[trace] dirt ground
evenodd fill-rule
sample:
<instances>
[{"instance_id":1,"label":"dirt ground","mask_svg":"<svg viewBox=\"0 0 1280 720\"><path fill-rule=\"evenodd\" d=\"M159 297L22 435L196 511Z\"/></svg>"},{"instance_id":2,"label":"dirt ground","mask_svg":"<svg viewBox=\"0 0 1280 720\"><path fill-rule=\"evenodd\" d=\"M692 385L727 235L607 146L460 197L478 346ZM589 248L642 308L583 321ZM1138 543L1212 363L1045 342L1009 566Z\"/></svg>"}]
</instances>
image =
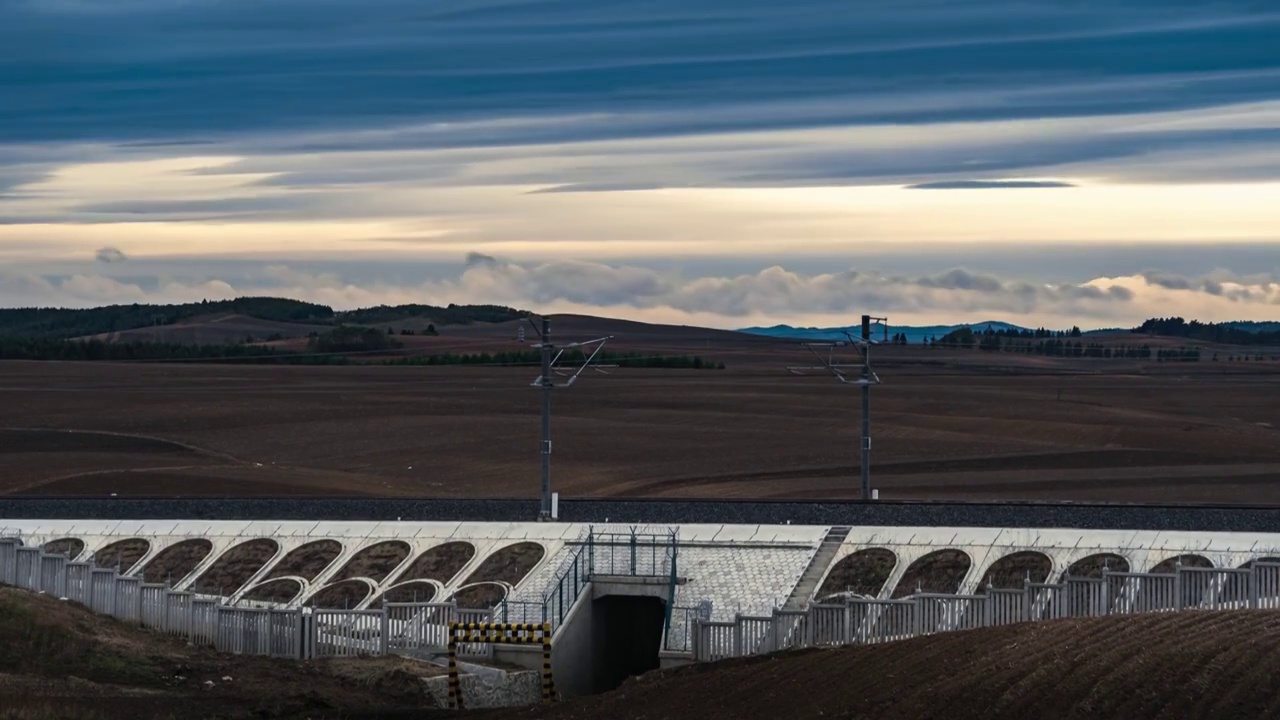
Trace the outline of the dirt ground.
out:
<instances>
[{"instance_id":1,"label":"dirt ground","mask_svg":"<svg viewBox=\"0 0 1280 720\"><path fill-rule=\"evenodd\" d=\"M502 714L503 719L574 720L645 720L765 718L871 720L1022 720L1027 719L1084 720L1280 718L1280 664L1273 649L1280 640L1280 612L1245 611L1233 613L1188 612L1033 623L933 636L875 646L805 651L677 669L631 679L616 691L601 696Z\"/></svg>"},{"instance_id":2,"label":"dirt ground","mask_svg":"<svg viewBox=\"0 0 1280 720\"><path fill-rule=\"evenodd\" d=\"M0 718L30 720L149 720L153 718L304 718L445 717L446 713L424 709L426 697L420 679L444 672L435 666L394 658L302 662L224 655L96 615L72 604L0 587Z\"/></svg>"},{"instance_id":3,"label":"dirt ground","mask_svg":"<svg viewBox=\"0 0 1280 720\"><path fill-rule=\"evenodd\" d=\"M1280 612L1269 611L1165 613L1033 623L939 635L874 646L799 651L656 672L630 680L611 693L527 708L459 713L427 710L420 680L442 669L396 658L305 662L221 655L93 614L71 604L10 589L0 589L0 718L94 720L177 718L467 718L491 720L735 720L746 718L881 720L911 719L992 720L1035 718L1099 720L1280 717L1280 664L1273 650L1280 641Z\"/></svg>"},{"instance_id":4,"label":"dirt ground","mask_svg":"<svg viewBox=\"0 0 1280 720\"><path fill-rule=\"evenodd\" d=\"M167 363L131 364L0 362L0 493L43 495L313 495L533 497L539 489L539 393L530 387L536 367L289 367ZM874 350L882 385L872 390L873 478L884 499L996 499L1280 503L1280 361L1173 363L1048 358L888 345ZM614 350L659 354L694 354L726 363L726 370L617 369L584 375L571 389L555 391L553 402L553 486L565 496L764 498L849 498L857 496L860 391L823 374L796 378L785 366L813 364L799 344L720 332L583 319L559 324L564 341L615 331ZM416 339L422 352L519 350L513 327L478 326Z\"/></svg>"}]
</instances>

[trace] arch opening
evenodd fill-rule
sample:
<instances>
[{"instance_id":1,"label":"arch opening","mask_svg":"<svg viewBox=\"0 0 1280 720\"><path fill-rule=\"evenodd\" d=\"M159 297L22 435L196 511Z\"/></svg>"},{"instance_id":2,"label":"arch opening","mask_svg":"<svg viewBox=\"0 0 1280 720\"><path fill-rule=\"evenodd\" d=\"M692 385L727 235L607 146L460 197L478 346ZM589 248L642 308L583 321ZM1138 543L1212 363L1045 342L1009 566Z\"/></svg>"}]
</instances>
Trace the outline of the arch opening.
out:
<instances>
[{"instance_id":1,"label":"arch opening","mask_svg":"<svg viewBox=\"0 0 1280 720\"><path fill-rule=\"evenodd\" d=\"M1021 589L1028 578L1033 583L1043 583L1048 579L1052 570L1052 560L1042 553L1034 551L1020 551L1000 558L990 566L984 575L979 587L984 588L991 587L995 589Z\"/></svg>"},{"instance_id":2,"label":"arch opening","mask_svg":"<svg viewBox=\"0 0 1280 720\"><path fill-rule=\"evenodd\" d=\"M1150 573L1167 574L1171 574L1175 572L1179 564L1184 567L1205 569L1209 569L1214 567L1212 562L1203 556L1191 554L1187 554L1165 559L1150 569Z\"/></svg>"},{"instance_id":3,"label":"arch opening","mask_svg":"<svg viewBox=\"0 0 1280 720\"><path fill-rule=\"evenodd\" d=\"M470 542L452 541L431 548L419 555L410 566L397 578L397 582L405 582L415 580L434 580L447 585L475 555L475 547Z\"/></svg>"},{"instance_id":4,"label":"arch opening","mask_svg":"<svg viewBox=\"0 0 1280 720\"><path fill-rule=\"evenodd\" d=\"M535 568L545 555L545 549L541 544L534 542L523 542L506 546L490 554L470 575L463 584L468 585L485 582L500 582L515 587Z\"/></svg>"},{"instance_id":5,"label":"arch opening","mask_svg":"<svg viewBox=\"0 0 1280 720\"><path fill-rule=\"evenodd\" d=\"M1064 573L1063 577L1101 578L1103 569L1118 572L1129 572L1130 568L1129 561L1122 556L1112 553L1097 553L1081 559L1072 564Z\"/></svg>"},{"instance_id":6,"label":"arch opening","mask_svg":"<svg viewBox=\"0 0 1280 720\"><path fill-rule=\"evenodd\" d=\"M247 582L275 556L279 549L279 544L272 539L260 538L242 543L233 547L220 555L214 562L194 583L194 589L199 592L231 596Z\"/></svg>"},{"instance_id":7,"label":"arch opening","mask_svg":"<svg viewBox=\"0 0 1280 720\"><path fill-rule=\"evenodd\" d=\"M176 585L189 575L212 550L212 542L201 537L181 541L162 550L142 569L144 581L150 583L160 583L167 582Z\"/></svg>"},{"instance_id":8,"label":"arch opening","mask_svg":"<svg viewBox=\"0 0 1280 720\"><path fill-rule=\"evenodd\" d=\"M62 538L44 544L42 548L45 553L52 554L59 554L67 556L69 560L74 561L83 551L85 547L84 541L78 538Z\"/></svg>"},{"instance_id":9,"label":"arch opening","mask_svg":"<svg viewBox=\"0 0 1280 720\"><path fill-rule=\"evenodd\" d=\"M854 552L841 560L831 569L817 595L819 600L840 594L847 593L867 597L878 597L897 564L897 557L893 552L882 548L869 548Z\"/></svg>"},{"instance_id":10,"label":"arch opening","mask_svg":"<svg viewBox=\"0 0 1280 720\"><path fill-rule=\"evenodd\" d=\"M244 594L242 598L250 600L283 604L288 604L297 598L302 593L302 586L298 581L286 578L286 579L269 580L253 588Z\"/></svg>"},{"instance_id":11,"label":"arch opening","mask_svg":"<svg viewBox=\"0 0 1280 720\"><path fill-rule=\"evenodd\" d=\"M909 596L918 592L945 594L956 594L972 563L968 554L958 549L945 549L932 552L918 559L909 566L894 590L892 597L896 599Z\"/></svg>"},{"instance_id":12,"label":"arch opening","mask_svg":"<svg viewBox=\"0 0 1280 720\"><path fill-rule=\"evenodd\" d=\"M131 538L109 544L95 551L92 556L92 561L95 566L102 568L118 568L122 574L130 571L150 550L150 543L146 540L139 538Z\"/></svg>"},{"instance_id":13,"label":"arch opening","mask_svg":"<svg viewBox=\"0 0 1280 720\"><path fill-rule=\"evenodd\" d=\"M296 576L312 581L324 571L342 553L342 545L336 541L327 539L310 542L290 551L274 566L267 579L273 579L286 576Z\"/></svg>"},{"instance_id":14,"label":"arch opening","mask_svg":"<svg viewBox=\"0 0 1280 720\"><path fill-rule=\"evenodd\" d=\"M329 584L313 595L305 602L305 606L320 609L351 609L356 607L371 595L373 591L370 585L362 580L354 579Z\"/></svg>"},{"instance_id":15,"label":"arch opening","mask_svg":"<svg viewBox=\"0 0 1280 720\"><path fill-rule=\"evenodd\" d=\"M492 609L506 598L508 593L507 585L497 582L482 582L463 587L451 597L459 609Z\"/></svg>"},{"instance_id":16,"label":"arch opening","mask_svg":"<svg viewBox=\"0 0 1280 720\"><path fill-rule=\"evenodd\" d=\"M436 587L433 583L426 581L410 581L391 588L387 590L374 600L370 607L381 608L386 603L423 603L430 602L435 598L437 591Z\"/></svg>"},{"instance_id":17,"label":"arch opening","mask_svg":"<svg viewBox=\"0 0 1280 720\"><path fill-rule=\"evenodd\" d=\"M332 578L332 582L338 582L355 578L368 578L377 583L381 582L408 557L411 549L406 542L393 540L378 543L361 550L347 562L337 574Z\"/></svg>"}]
</instances>

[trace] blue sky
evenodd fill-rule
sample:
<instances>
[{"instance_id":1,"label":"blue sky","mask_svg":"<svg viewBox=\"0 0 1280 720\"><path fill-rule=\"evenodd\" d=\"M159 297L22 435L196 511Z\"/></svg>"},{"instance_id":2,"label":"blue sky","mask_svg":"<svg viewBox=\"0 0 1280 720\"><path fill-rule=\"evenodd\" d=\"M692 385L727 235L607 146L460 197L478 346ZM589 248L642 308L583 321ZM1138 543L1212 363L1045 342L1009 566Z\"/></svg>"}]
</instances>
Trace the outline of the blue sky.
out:
<instances>
[{"instance_id":1,"label":"blue sky","mask_svg":"<svg viewBox=\"0 0 1280 720\"><path fill-rule=\"evenodd\" d=\"M1280 10L1260 1L1049 0L834 2L390 0L0 0L0 304L92 305L105 302L166 301L265 292L349 306L387 302L487 302L722 326L778 322L827 323L872 310L917 323L999 317L1026 323L1107 326L1172 312L1208 319L1274 319L1280 306Z\"/></svg>"}]
</instances>

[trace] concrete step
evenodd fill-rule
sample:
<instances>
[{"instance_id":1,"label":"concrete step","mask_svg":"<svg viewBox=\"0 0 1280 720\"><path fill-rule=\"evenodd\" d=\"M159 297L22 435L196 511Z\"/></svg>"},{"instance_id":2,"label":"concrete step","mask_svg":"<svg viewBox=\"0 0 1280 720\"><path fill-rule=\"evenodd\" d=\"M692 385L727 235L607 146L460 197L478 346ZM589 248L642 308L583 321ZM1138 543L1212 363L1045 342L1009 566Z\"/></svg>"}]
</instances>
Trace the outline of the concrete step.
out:
<instances>
[{"instance_id":1,"label":"concrete step","mask_svg":"<svg viewBox=\"0 0 1280 720\"><path fill-rule=\"evenodd\" d=\"M784 606L784 610L803 610L818 587L820 581L841 546L847 538L852 529L852 526L834 526L828 532L820 544L817 551Z\"/></svg>"}]
</instances>

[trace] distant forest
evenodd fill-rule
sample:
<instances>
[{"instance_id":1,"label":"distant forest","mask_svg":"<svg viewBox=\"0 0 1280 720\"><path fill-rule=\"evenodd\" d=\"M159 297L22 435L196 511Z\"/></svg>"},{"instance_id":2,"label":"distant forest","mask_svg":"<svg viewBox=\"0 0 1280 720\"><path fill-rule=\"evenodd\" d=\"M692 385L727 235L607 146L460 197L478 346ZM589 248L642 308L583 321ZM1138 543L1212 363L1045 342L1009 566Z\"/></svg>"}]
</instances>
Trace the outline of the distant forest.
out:
<instances>
[{"instance_id":1,"label":"distant forest","mask_svg":"<svg viewBox=\"0 0 1280 720\"><path fill-rule=\"evenodd\" d=\"M537 366L540 361L539 351L457 354L449 353L378 359L377 354L397 350L403 344L379 330L366 328L349 328L312 338L308 352L285 351L268 346L243 344L199 345L137 341L115 342L0 337L0 360L106 361L111 362L193 362L212 361L236 364L347 365L358 363L407 366L471 365L508 366ZM629 368L707 369L725 369L724 363L696 356L601 352L596 359L597 363ZM358 361L348 355L371 353L376 357Z\"/></svg>"},{"instance_id":2,"label":"distant forest","mask_svg":"<svg viewBox=\"0 0 1280 720\"><path fill-rule=\"evenodd\" d=\"M1194 321L1187 321L1180 317L1149 319L1140 326L1133 329L1132 333L1181 337L1208 342L1237 345L1280 345L1280 329L1276 329L1276 323L1247 323L1241 322L1217 324Z\"/></svg>"},{"instance_id":3,"label":"distant forest","mask_svg":"<svg viewBox=\"0 0 1280 720\"><path fill-rule=\"evenodd\" d=\"M528 351L467 354L456 355L447 353L442 355L416 356L397 359L387 363L399 365L473 365L534 366L540 365L540 352L536 350ZM725 369L724 363L696 356L676 355L644 355L637 353L616 353L602 350L596 357L594 363L629 368L704 369Z\"/></svg>"},{"instance_id":4,"label":"distant forest","mask_svg":"<svg viewBox=\"0 0 1280 720\"><path fill-rule=\"evenodd\" d=\"M362 325L392 322L421 318L438 325L509 321L531 316L529 312L501 306L487 305L468 306L451 304L446 307L426 305L383 306L337 313L327 306L281 298L245 297L232 300L166 305L131 304L85 309L39 308L0 309L0 336L42 339L66 339L177 323L201 316L232 313L270 321L302 324L333 325L348 323Z\"/></svg>"}]
</instances>

